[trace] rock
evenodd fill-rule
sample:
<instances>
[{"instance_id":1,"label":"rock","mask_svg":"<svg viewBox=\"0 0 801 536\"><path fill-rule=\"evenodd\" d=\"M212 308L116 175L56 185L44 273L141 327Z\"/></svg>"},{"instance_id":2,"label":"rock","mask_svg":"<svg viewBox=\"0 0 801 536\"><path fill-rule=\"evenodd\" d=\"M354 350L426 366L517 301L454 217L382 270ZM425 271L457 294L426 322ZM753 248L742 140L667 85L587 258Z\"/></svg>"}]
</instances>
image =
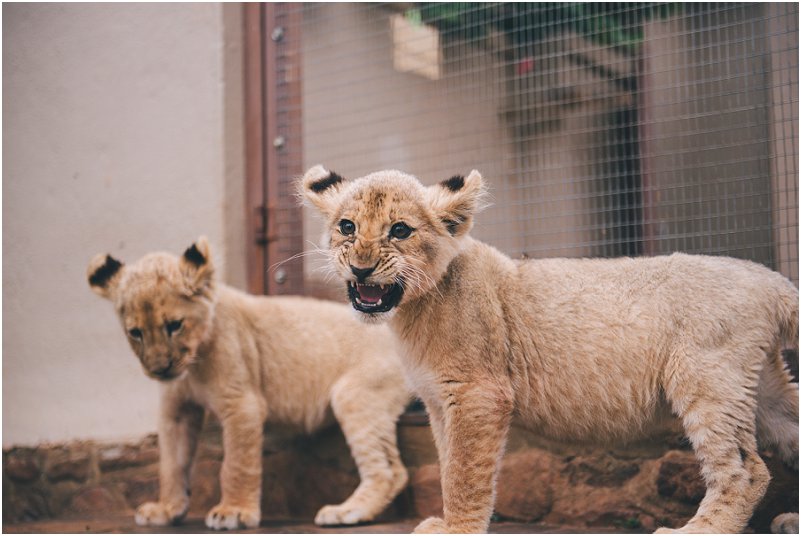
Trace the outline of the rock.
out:
<instances>
[{"instance_id":1,"label":"rock","mask_svg":"<svg viewBox=\"0 0 801 536\"><path fill-rule=\"evenodd\" d=\"M48 478L52 482L57 482L65 480L71 480L77 482L82 482L86 481L90 473L90 456L88 449L79 447L75 448L66 447L52 450L48 452L44 470Z\"/></svg>"},{"instance_id":2,"label":"rock","mask_svg":"<svg viewBox=\"0 0 801 536\"><path fill-rule=\"evenodd\" d=\"M639 473L639 464L633 461L620 460L604 452L599 452L592 455L575 457L569 464L567 470L568 477L571 485L582 483L596 487L618 487Z\"/></svg>"},{"instance_id":3,"label":"rock","mask_svg":"<svg viewBox=\"0 0 801 536\"><path fill-rule=\"evenodd\" d=\"M14 490L14 495L8 498L8 503L4 495L3 526L10 522L23 522L34 521L46 518L51 515L46 495L44 490L33 488L35 489L20 489ZM4 489L4 494L9 492Z\"/></svg>"},{"instance_id":4,"label":"rock","mask_svg":"<svg viewBox=\"0 0 801 536\"><path fill-rule=\"evenodd\" d=\"M101 512L104 515L110 515L126 513L131 513L122 494L118 490L103 486L90 486L79 491L74 497L69 508L70 515L96 515Z\"/></svg>"},{"instance_id":5,"label":"rock","mask_svg":"<svg viewBox=\"0 0 801 536\"><path fill-rule=\"evenodd\" d=\"M661 496L673 499L689 504L699 504L706 492L705 485L700 475L700 467L692 454L678 451L670 451L662 460L657 478L657 491Z\"/></svg>"},{"instance_id":6,"label":"rock","mask_svg":"<svg viewBox=\"0 0 801 536\"><path fill-rule=\"evenodd\" d=\"M154 446L130 445L122 445L120 446L108 446L99 448L99 467L103 472L116 470L131 467L146 465L158 462L159 458L158 448Z\"/></svg>"},{"instance_id":7,"label":"rock","mask_svg":"<svg viewBox=\"0 0 801 536\"><path fill-rule=\"evenodd\" d=\"M129 478L124 482L123 491L128 507L135 509L144 502L159 500L159 483L158 476L151 475L149 476L143 475L141 476L133 476Z\"/></svg>"},{"instance_id":8,"label":"rock","mask_svg":"<svg viewBox=\"0 0 801 536\"><path fill-rule=\"evenodd\" d=\"M19 482L29 482L38 478L42 472L38 458L34 449L24 448L16 448L3 452L4 460L4 471L7 476L13 480Z\"/></svg>"},{"instance_id":9,"label":"rock","mask_svg":"<svg viewBox=\"0 0 801 536\"><path fill-rule=\"evenodd\" d=\"M435 464L429 464L419 467L411 476L410 483L413 507L418 517L425 518L432 516L441 516L443 508L439 466Z\"/></svg>"},{"instance_id":10,"label":"rock","mask_svg":"<svg viewBox=\"0 0 801 536\"><path fill-rule=\"evenodd\" d=\"M82 489L82 484L69 480L65 480L56 483L52 483L47 491L47 498L49 513L50 516L58 516L69 512L69 508L76 493Z\"/></svg>"},{"instance_id":11,"label":"rock","mask_svg":"<svg viewBox=\"0 0 801 536\"><path fill-rule=\"evenodd\" d=\"M553 504L553 487L562 463L548 452L538 449L526 449L506 456L503 460L498 480L495 513L504 519L528 522L540 519L550 511Z\"/></svg>"}]
</instances>

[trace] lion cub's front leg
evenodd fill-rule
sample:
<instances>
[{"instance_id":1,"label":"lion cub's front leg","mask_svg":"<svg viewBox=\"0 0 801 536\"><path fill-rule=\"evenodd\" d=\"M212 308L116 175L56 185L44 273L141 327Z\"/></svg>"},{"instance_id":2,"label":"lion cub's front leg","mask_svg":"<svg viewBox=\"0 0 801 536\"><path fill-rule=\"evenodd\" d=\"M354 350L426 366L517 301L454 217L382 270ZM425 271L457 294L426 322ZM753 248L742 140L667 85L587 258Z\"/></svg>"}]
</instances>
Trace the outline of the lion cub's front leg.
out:
<instances>
[{"instance_id":1,"label":"lion cub's front leg","mask_svg":"<svg viewBox=\"0 0 801 536\"><path fill-rule=\"evenodd\" d=\"M431 427L440 430L442 445L440 452L446 456L446 460L440 460L442 483L444 519L428 518L416 527L414 533L481 533L487 531L493 508L496 478L511 419L513 404L510 387L490 383L464 383L447 379L441 383L442 399L435 401L425 400L427 406L441 406L443 411L430 411L432 420L442 419Z\"/></svg>"},{"instance_id":2,"label":"lion cub's front leg","mask_svg":"<svg viewBox=\"0 0 801 536\"><path fill-rule=\"evenodd\" d=\"M207 513L205 522L209 528L234 530L241 527L254 528L260 524L260 510L262 467L262 452L264 416L257 401L250 398L243 398L235 403L226 414L220 416L223 429L223 438L224 458L221 473L221 502Z\"/></svg>"},{"instance_id":3,"label":"lion cub's front leg","mask_svg":"<svg viewBox=\"0 0 801 536\"><path fill-rule=\"evenodd\" d=\"M198 435L202 426L204 411L198 406L179 401L168 391L162 397L161 414L159 426L160 484L160 497L158 502L147 502L138 507L135 514L135 520L138 525L166 526L180 521L186 514L189 503L189 472L196 449Z\"/></svg>"}]
</instances>

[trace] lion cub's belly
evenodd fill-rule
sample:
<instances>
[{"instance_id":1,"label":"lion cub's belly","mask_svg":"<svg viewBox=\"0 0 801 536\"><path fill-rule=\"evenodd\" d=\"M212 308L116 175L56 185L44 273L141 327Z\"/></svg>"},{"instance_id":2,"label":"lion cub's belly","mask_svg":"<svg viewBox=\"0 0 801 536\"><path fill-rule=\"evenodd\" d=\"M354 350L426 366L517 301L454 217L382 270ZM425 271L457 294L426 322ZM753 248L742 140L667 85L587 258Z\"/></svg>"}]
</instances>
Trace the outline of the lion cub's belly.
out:
<instances>
[{"instance_id":1,"label":"lion cub's belly","mask_svg":"<svg viewBox=\"0 0 801 536\"><path fill-rule=\"evenodd\" d=\"M552 386L539 385L526 400L518 400L516 421L521 425L537 433L559 440L608 441L643 438L665 428L672 418L669 406L658 392L653 392L647 388L637 389L629 385L616 385L606 389L601 386L575 384L563 389L556 389Z\"/></svg>"}]
</instances>

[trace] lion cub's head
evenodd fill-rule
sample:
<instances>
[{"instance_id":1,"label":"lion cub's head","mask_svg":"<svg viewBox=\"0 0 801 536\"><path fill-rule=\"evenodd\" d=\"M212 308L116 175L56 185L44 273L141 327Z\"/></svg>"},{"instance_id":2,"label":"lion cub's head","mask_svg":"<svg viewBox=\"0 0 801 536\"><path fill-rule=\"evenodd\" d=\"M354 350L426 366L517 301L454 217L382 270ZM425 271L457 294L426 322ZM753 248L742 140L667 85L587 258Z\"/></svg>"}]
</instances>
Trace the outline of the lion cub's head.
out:
<instances>
[{"instance_id":1,"label":"lion cub's head","mask_svg":"<svg viewBox=\"0 0 801 536\"><path fill-rule=\"evenodd\" d=\"M413 176L394 170L380 171L350 182L318 165L306 172L299 184L302 194L326 216L334 267L345 280L352 305L368 319L385 319L399 306L432 291L444 274L450 262L459 251L464 238L472 226L473 216L485 191L481 175L473 170L467 177L455 176L436 185L425 187Z\"/></svg>"},{"instance_id":2,"label":"lion cub's head","mask_svg":"<svg viewBox=\"0 0 801 536\"><path fill-rule=\"evenodd\" d=\"M208 241L202 237L179 257L165 253L150 253L131 266L126 266L109 255L96 255L90 263L87 274L90 287L98 294L113 302L129 342L147 374L153 378L165 381L180 377L195 360L198 348L206 336L213 316L214 300L213 269Z\"/></svg>"}]
</instances>

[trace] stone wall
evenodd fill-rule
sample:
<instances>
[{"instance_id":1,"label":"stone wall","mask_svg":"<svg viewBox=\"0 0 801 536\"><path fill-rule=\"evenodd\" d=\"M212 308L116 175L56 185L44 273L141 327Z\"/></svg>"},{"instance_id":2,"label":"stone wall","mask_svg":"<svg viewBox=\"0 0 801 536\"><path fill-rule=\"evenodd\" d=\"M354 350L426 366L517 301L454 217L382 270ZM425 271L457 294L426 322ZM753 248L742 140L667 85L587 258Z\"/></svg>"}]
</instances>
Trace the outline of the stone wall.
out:
<instances>
[{"instance_id":1,"label":"stone wall","mask_svg":"<svg viewBox=\"0 0 801 536\"><path fill-rule=\"evenodd\" d=\"M620 448L594 448L550 443L516 427L511 434L499 481L495 519L592 528L651 530L661 525L678 526L690 518L705 492L696 461L680 433L672 431L657 439ZM3 524L51 518L99 518L131 515L138 504L158 497L158 453L155 435L136 443L116 444L85 442L3 450ZM322 505L343 501L358 484L358 475L341 432L335 427L309 438L268 434L264 449L263 518L274 520L297 519L310 520ZM411 475L410 485L381 517L385 520L435 515L441 512L442 502L436 453L428 426L421 417L405 419L398 427L401 451ZM223 454L217 423L209 422L204 431L193 475L190 517L200 517L219 500L219 472ZM798 509L798 473L787 469L771 452L762 452L773 478L768 494L752 520L753 530L767 532L770 520L779 513Z\"/></svg>"}]
</instances>

